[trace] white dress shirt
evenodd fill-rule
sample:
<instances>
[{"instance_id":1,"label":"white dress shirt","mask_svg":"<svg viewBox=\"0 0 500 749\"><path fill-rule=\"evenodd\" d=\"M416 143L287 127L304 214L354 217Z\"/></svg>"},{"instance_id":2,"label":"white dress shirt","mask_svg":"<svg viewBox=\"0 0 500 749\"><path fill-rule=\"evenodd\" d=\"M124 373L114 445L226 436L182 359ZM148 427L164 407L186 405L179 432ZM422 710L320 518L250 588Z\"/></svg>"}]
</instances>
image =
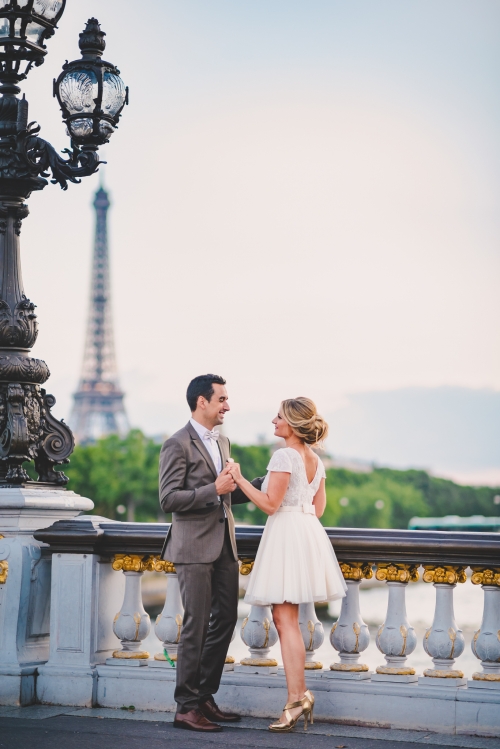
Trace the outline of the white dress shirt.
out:
<instances>
[{"instance_id":1,"label":"white dress shirt","mask_svg":"<svg viewBox=\"0 0 500 749\"><path fill-rule=\"evenodd\" d=\"M205 438L206 433L210 431L205 427L192 418L191 417L190 422L205 446L211 456L218 475L222 472L222 460L220 450L217 441L210 438Z\"/></svg>"}]
</instances>

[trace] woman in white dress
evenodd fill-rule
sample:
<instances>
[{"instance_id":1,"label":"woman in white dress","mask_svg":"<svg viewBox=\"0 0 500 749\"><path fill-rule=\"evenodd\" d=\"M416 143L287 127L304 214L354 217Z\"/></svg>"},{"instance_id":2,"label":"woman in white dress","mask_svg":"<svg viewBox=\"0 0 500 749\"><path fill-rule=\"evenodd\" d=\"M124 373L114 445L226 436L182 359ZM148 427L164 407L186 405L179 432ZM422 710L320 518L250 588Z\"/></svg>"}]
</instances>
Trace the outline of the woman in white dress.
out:
<instances>
[{"instance_id":1,"label":"woman in white dress","mask_svg":"<svg viewBox=\"0 0 500 749\"><path fill-rule=\"evenodd\" d=\"M315 404L308 398L301 397L282 401L278 414L273 421L276 436L284 439L286 446L274 453L268 466L268 472L260 491L242 476L239 465L234 463L230 470L236 483L254 504L269 515L258 550L244 601L256 605L272 605L274 622L279 635L288 692L288 699L280 720L268 727L272 732L290 732L300 717L304 717L305 729L309 717L312 724L314 697L305 685L305 647L299 627L298 609L300 603L336 600L345 596L347 588L331 544L319 520L326 506L325 470L321 460L310 448L321 444L327 435L328 425L317 412Z\"/></svg>"}]
</instances>

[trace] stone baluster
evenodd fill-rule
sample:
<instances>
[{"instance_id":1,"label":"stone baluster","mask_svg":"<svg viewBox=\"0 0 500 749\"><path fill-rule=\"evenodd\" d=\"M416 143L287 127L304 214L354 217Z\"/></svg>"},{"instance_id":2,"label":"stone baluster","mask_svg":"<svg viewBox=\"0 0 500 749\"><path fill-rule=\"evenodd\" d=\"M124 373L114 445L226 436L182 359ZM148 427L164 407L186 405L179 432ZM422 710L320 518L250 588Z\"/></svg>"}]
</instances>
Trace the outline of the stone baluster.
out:
<instances>
[{"instance_id":1,"label":"stone baluster","mask_svg":"<svg viewBox=\"0 0 500 749\"><path fill-rule=\"evenodd\" d=\"M340 563L341 569L347 585L347 594L342 600L340 617L331 629L330 640L332 645L339 653L340 662L331 663L330 670L323 675L329 678L354 679L369 679L372 674L366 664L359 663L360 654L368 647L370 636L367 625L362 620L359 603L359 586L363 578L370 579L373 574L371 564L367 563Z\"/></svg>"},{"instance_id":2,"label":"stone baluster","mask_svg":"<svg viewBox=\"0 0 500 749\"><path fill-rule=\"evenodd\" d=\"M484 592L484 608L480 629L475 632L471 645L474 655L481 660L482 671L474 673L468 683L468 687L477 688L500 689L500 568L473 567L472 584L481 585Z\"/></svg>"},{"instance_id":3,"label":"stone baluster","mask_svg":"<svg viewBox=\"0 0 500 749\"><path fill-rule=\"evenodd\" d=\"M242 623L241 632L241 638L250 651L250 657L242 660L239 664L235 665L234 670L248 674L272 674L278 672L278 664L276 660L268 657L271 647L275 645L278 639L278 634L272 618L271 606L257 606L253 605L249 614Z\"/></svg>"},{"instance_id":4,"label":"stone baluster","mask_svg":"<svg viewBox=\"0 0 500 749\"><path fill-rule=\"evenodd\" d=\"M122 649L113 652L113 657L106 660L106 665L124 665L124 661L129 665L139 666L148 664L149 653L140 649L142 640L146 638L150 631L150 618L142 605L141 584L144 571L154 569L155 558L136 555L116 554L113 560L112 568L117 571L122 571L125 577L125 590L123 603L120 612L114 617L113 630L116 636L121 640Z\"/></svg>"},{"instance_id":5,"label":"stone baluster","mask_svg":"<svg viewBox=\"0 0 500 749\"><path fill-rule=\"evenodd\" d=\"M419 681L414 669L406 665L407 656L413 652L417 644L417 637L407 618L405 598L406 590L409 581L415 581L419 580L418 566L400 563L381 563L377 565L376 579L380 581L386 581L388 589L388 598L387 613L385 621L379 628L376 639L377 648L385 655L386 665L377 667L376 672L372 677L372 681L380 681L401 682L405 683Z\"/></svg>"},{"instance_id":6,"label":"stone baluster","mask_svg":"<svg viewBox=\"0 0 500 749\"><path fill-rule=\"evenodd\" d=\"M320 648L324 640L324 629L322 624L316 614L314 603L304 603L299 605L299 625L303 638L306 651L306 656L305 669L314 671L316 670L321 671L323 668L323 664L314 658L316 650Z\"/></svg>"},{"instance_id":7,"label":"stone baluster","mask_svg":"<svg viewBox=\"0 0 500 749\"><path fill-rule=\"evenodd\" d=\"M426 653L431 656L435 668L425 669L423 677L419 677L419 683L447 686L462 686L467 684L462 671L453 668L455 660L462 654L465 644L462 632L457 626L454 615L453 600L453 591L457 583L463 583L467 580L464 567L460 566L446 566L424 565L423 581L427 583L433 583L436 590L436 605L434 618L431 627L427 629L423 643Z\"/></svg>"},{"instance_id":8,"label":"stone baluster","mask_svg":"<svg viewBox=\"0 0 500 749\"><path fill-rule=\"evenodd\" d=\"M160 572L166 572L167 586L164 606L162 611L158 616L155 623L155 633L162 644L162 650L154 655L154 658L150 666L172 668L171 660L175 664L177 660L177 653L181 635L184 612L180 594L180 589L175 567L171 562L155 558L153 564L153 570ZM169 659L165 656L165 650L168 655Z\"/></svg>"}]
</instances>

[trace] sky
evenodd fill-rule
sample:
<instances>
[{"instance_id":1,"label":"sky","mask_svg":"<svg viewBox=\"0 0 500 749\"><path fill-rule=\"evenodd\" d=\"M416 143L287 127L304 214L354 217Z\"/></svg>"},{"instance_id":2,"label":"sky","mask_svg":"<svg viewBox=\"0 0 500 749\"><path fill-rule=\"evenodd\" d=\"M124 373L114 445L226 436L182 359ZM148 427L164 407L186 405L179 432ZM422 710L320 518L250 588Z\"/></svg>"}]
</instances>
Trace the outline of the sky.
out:
<instances>
[{"instance_id":1,"label":"sky","mask_svg":"<svg viewBox=\"0 0 500 749\"><path fill-rule=\"evenodd\" d=\"M118 361L130 422L150 434L173 433L189 416L184 396L188 381L197 374L214 371L227 378L231 408L225 428L229 438L246 444L273 435L270 423L283 398L307 394L332 425L328 447L335 455L402 467L415 466L472 483L500 483L499 198L500 164L500 5L487 0L209 0L69 0L43 67L32 71L23 88L43 136L61 150L68 145L51 84L65 60L78 57L77 37L88 17L96 14L108 37L105 58L117 64L130 91L130 104L104 153L104 179L113 204L109 214L113 307ZM57 397L56 415L68 418L80 370L88 302L93 231L92 197L100 178L94 175L64 192L52 185L31 197L21 239L25 292L38 306L40 334L33 353L48 362L52 375L47 387Z\"/></svg>"}]
</instances>

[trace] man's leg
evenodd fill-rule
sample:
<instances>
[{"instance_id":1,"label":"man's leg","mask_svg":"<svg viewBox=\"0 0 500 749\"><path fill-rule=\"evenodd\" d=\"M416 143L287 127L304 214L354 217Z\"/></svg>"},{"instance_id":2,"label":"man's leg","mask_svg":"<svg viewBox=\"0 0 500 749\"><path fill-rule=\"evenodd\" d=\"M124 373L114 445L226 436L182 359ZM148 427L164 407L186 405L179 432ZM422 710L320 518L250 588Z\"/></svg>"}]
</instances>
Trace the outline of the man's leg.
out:
<instances>
[{"instance_id":1,"label":"man's leg","mask_svg":"<svg viewBox=\"0 0 500 749\"><path fill-rule=\"evenodd\" d=\"M207 634L201 658L201 664L199 696L200 704L217 692L231 638L237 621L238 589L238 563L233 559L226 520L226 532L222 552L218 559L213 563L211 615Z\"/></svg>"},{"instance_id":2,"label":"man's leg","mask_svg":"<svg viewBox=\"0 0 500 749\"><path fill-rule=\"evenodd\" d=\"M175 700L181 713L185 713L198 707L200 699L199 691L200 683L200 665L210 617L212 564L177 564L176 568L179 581L181 597L184 608L184 617L177 657Z\"/></svg>"}]
</instances>

